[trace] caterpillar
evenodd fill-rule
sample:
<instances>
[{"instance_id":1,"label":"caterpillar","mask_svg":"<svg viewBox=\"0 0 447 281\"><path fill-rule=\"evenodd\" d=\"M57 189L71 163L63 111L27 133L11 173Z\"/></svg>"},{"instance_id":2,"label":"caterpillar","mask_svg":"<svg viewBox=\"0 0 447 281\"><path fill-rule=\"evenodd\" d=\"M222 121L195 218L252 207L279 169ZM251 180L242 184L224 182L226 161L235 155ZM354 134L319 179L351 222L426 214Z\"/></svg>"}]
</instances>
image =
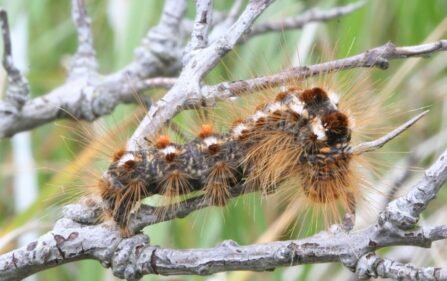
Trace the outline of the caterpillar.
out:
<instances>
[{"instance_id":1,"label":"caterpillar","mask_svg":"<svg viewBox=\"0 0 447 281\"><path fill-rule=\"evenodd\" d=\"M257 107L248 117L234 121L230 129L223 133L217 132L211 124L202 124L197 136L189 142L182 144L174 143L168 135L162 133L155 139L146 139L147 144L134 151L119 150L114 154L112 162L98 183L99 192L111 216L121 229L124 236L132 235L128 225L130 215L137 210L142 199L154 195L161 195L168 198L173 198L198 192L215 205L220 206L226 205L232 190L237 186L242 185L246 191L260 192L266 194L276 192L281 186L292 178L297 181L293 186L293 192L301 194L308 200L317 204L334 208L339 201L348 212L359 192L352 165L351 140L353 121L348 112L344 112L340 108L338 95L332 91L318 87L305 88L291 87L277 93L274 99Z\"/></svg>"}]
</instances>

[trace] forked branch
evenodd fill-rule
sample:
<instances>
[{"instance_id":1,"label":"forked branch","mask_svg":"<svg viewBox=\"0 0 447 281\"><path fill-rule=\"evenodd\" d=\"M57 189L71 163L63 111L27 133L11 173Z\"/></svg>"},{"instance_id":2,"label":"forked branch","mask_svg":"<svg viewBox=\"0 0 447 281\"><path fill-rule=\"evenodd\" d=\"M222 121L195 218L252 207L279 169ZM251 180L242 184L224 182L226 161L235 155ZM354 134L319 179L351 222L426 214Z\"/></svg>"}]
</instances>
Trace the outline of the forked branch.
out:
<instances>
[{"instance_id":1,"label":"forked branch","mask_svg":"<svg viewBox=\"0 0 447 281\"><path fill-rule=\"evenodd\" d=\"M214 248L181 250L164 248L150 245L147 236L137 235L123 240L114 224L105 223L97 225L88 225L88 218L81 224L67 218L60 219L52 230L35 241L24 247L0 256L0 279L7 281L19 280L34 273L49 267L82 259L92 258L101 262L104 266L111 267L116 276L130 280L137 280L146 274L179 275L191 274L206 275L222 271L239 270L251 270L258 271L271 270L280 266L329 262L341 262L350 269L356 271L361 278L378 276L389 277L395 276L392 270L404 268L402 264L388 262L384 265L372 263L371 252L381 248L396 245L410 245L420 247L431 247L431 242L447 238L447 227L443 225L429 228L415 228L416 219L409 225L403 216L406 225L413 227L409 230L391 227L399 217L386 215L395 210L403 214L408 213L408 207L413 209L421 204L425 206L436 194L447 178L447 149L426 172L424 177L412 187L410 193L419 198L419 202L407 201L409 195L393 201L377 223L364 229L347 233L322 232L311 237L300 240L286 241L240 246L232 241L226 241ZM407 280L432 280L445 274L445 269L416 269L405 266L409 276ZM86 215L85 209L72 207L72 217L77 211L79 218ZM414 273L423 271L423 275L414 275ZM408 205L401 204L404 200Z\"/></svg>"}]
</instances>

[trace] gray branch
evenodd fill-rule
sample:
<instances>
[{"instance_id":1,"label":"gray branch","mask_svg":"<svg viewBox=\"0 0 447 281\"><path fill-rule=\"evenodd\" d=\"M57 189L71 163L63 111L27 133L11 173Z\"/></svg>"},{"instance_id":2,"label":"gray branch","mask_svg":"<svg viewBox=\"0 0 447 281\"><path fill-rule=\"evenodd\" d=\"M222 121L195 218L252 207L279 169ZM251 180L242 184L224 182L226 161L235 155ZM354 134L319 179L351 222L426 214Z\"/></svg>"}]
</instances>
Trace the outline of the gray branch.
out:
<instances>
[{"instance_id":1,"label":"gray branch","mask_svg":"<svg viewBox=\"0 0 447 281\"><path fill-rule=\"evenodd\" d=\"M376 140L359 144L352 148L351 153L354 154L363 154L363 153L376 150L382 147L387 143L402 133L414 124L429 112L430 111L424 111L410 120L405 123L387 134L384 136Z\"/></svg>"},{"instance_id":2,"label":"gray branch","mask_svg":"<svg viewBox=\"0 0 447 281\"><path fill-rule=\"evenodd\" d=\"M149 112L141 122L128 142L128 150L134 150L141 146L144 142L144 137L151 136L155 136L156 133L165 122L170 119L180 110L187 100L197 98L200 94L200 84L203 77L218 63L221 58L233 48L243 33L249 29L255 20L274 0L250 0L246 7L236 22L229 28L227 32L207 47L202 49L197 53L186 55L191 55L187 63L183 68L176 83L164 97L150 108Z\"/></svg>"},{"instance_id":3,"label":"gray branch","mask_svg":"<svg viewBox=\"0 0 447 281\"><path fill-rule=\"evenodd\" d=\"M7 12L0 8L0 21L3 38L3 47L4 51L2 63L4 68L6 71L8 79L8 85L5 102L0 102L0 116L3 114L8 115L15 114L20 111L29 98L29 88L28 81L20 71L14 64L13 60L11 39Z\"/></svg>"},{"instance_id":4,"label":"gray branch","mask_svg":"<svg viewBox=\"0 0 447 281\"><path fill-rule=\"evenodd\" d=\"M383 259L372 253L365 255L359 260L359 264L357 268L357 274L360 280L365 280L371 277L376 278L380 277L383 278L390 278L394 280L419 280L434 281L447 280L447 268L436 268L432 267L422 268L417 267L411 264L402 264L402 263L387 259Z\"/></svg>"},{"instance_id":5,"label":"gray branch","mask_svg":"<svg viewBox=\"0 0 447 281\"><path fill-rule=\"evenodd\" d=\"M143 38L141 46L136 49L134 61L122 69L112 74L102 75L96 73L97 65L90 26L90 19L87 14L83 0L72 0L72 13L73 21L78 33L79 46L68 71L69 75L66 82L48 93L32 99L28 99L29 94L28 85L25 79L12 64L12 57L9 52L5 52L4 66L11 81L17 81L9 84L7 97L5 101L0 101L0 138L9 137L19 132L32 129L60 118L74 118L81 120L92 121L101 116L111 113L118 104L122 103L135 102L135 89L139 92L152 88L155 84L145 83L147 79L158 77L177 75L182 67L182 59L185 52L184 32L184 15L186 8L186 0L166 0L159 24L150 30L147 35ZM208 54L215 47L214 53L219 53L215 58L223 56L231 47L226 40L235 35L240 31L248 32L252 22L239 22L238 27L233 28L240 7L241 1L236 1L229 14L229 18L222 20L225 24L216 26L216 30L212 30L214 46L206 48ZM10 46L9 33L5 20L2 20L3 31L5 46ZM257 13L266 2L261 0L252 0L249 4ZM209 68L216 64L216 60L210 60ZM6 19L6 12L3 11L1 19ZM196 84L194 92L199 92ZM222 38L219 43L215 38ZM244 19L250 16L244 15ZM208 73L209 69L202 74Z\"/></svg>"},{"instance_id":6,"label":"gray branch","mask_svg":"<svg viewBox=\"0 0 447 281\"><path fill-rule=\"evenodd\" d=\"M402 58L421 57L426 57L433 53L447 50L447 40L439 40L439 41L418 45L411 46L397 47L391 42L356 55L349 57L318 64L307 66L292 67L274 75L260 76L252 79L229 82L225 82L209 86L203 86L202 91L203 98L209 104L213 104L218 100L225 100L225 99L255 92L268 88L276 87L284 85L291 81L297 81L306 79L310 77L333 72L355 68L370 68L375 67L383 70L387 69L391 60ZM198 101L191 101L192 105Z\"/></svg>"},{"instance_id":7,"label":"gray branch","mask_svg":"<svg viewBox=\"0 0 447 281\"><path fill-rule=\"evenodd\" d=\"M101 116L108 114L119 104L125 102L134 102L134 90L132 86L153 77L172 75L181 69L180 60L183 48L180 41L179 28L186 9L186 1L167 0L159 24L148 32L141 45L136 51L135 60L125 67L115 73L104 76L98 74L90 75L93 68L94 52L90 35L89 20L82 2L73 0L73 18L78 31L79 47L72 64L69 73L76 73L62 85L49 93L24 102L20 112L10 105L8 97L5 102L0 102L0 138L11 136L18 132L34 128L60 118L75 118L79 120L85 120L92 121ZM17 89L18 95L25 96L25 88L21 87ZM7 56L6 70L12 63L11 56ZM11 82L7 90L11 92L15 84ZM88 66L80 64L86 60L91 62Z\"/></svg>"},{"instance_id":8,"label":"gray branch","mask_svg":"<svg viewBox=\"0 0 447 281\"><path fill-rule=\"evenodd\" d=\"M354 3L326 10L323 10L319 8L314 8L307 11L300 15L288 17L281 20L277 21L264 22L253 26L251 30L247 35L243 37L243 40L246 40L254 36L255 36L271 32L277 32L294 29L299 29L305 26L306 24L314 22L323 22L327 21L349 14L365 5L366 1L359 1Z\"/></svg>"},{"instance_id":9,"label":"gray branch","mask_svg":"<svg viewBox=\"0 0 447 281\"><path fill-rule=\"evenodd\" d=\"M146 274L178 275L189 274L206 275L222 271L243 270L266 271L282 266L328 262L340 262L363 278L377 275L393 277L399 267L398 263L387 263L383 265L372 262L370 253L378 249L395 245L408 245L420 247L431 247L431 242L447 238L447 226L417 228L413 219L412 229L405 229L389 226L396 221L386 215L391 210L387 210L382 214L378 223L361 230L350 232L345 232L339 228L331 232L322 232L311 237L300 240L286 241L240 246L232 241L226 241L214 248L181 250L164 248L151 245L147 237L141 234L125 239L120 238L118 229L111 222L92 226L87 218L83 225L68 218L61 218L52 230L27 246L0 256L0 279L6 281L17 280L50 267L82 259L97 259L103 266L111 267L116 276L130 280L137 280ZM396 211L404 213L422 204L426 205L437 192L447 177L447 149L441 156L426 172L426 176L413 186L409 194L426 194L416 203L410 201L407 205L397 204ZM443 276L445 270L438 270L430 275L431 269L424 269L424 275L412 275L416 268L406 270L412 272L406 280L432 280L430 276ZM78 207L71 207L72 216L86 217L85 209ZM392 202L406 201L408 195ZM90 216L98 215L93 211Z\"/></svg>"},{"instance_id":10,"label":"gray branch","mask_svg":"<svg viewBox=\"0 0 447 281\"><path fill-rule=\"evenodd\" d=\"M93 46L93 35L91 29L91 20L88 15L86 9L84 0L72 0L72 14L73 22L77 30L78 38L78 47L70 66L69 71L68 80L75 79L79 76L91 75L91 73L96 73L98 66L96 59L96 53Z\"/></svg>"},{"instance_id":11,"label":"gray branch","mask_svg":"<svg viewBox=\"0 0 447 281\"><path fill-rule=\"evenodd\" d=\"M418 222L419 216L424 209L428 206L429 202L435 198L440 188L447 179L447 151L444 152L439 159L430 169L426 170L424 176L416 185L417 188L414 188L404 196L390 202L384 212L382 213L379 221L384 227L406 229L412 228Z\"/></svg>"},{"instance_id":12,"label":"gray branch","mask_svg":"<svg viewBox=\"0 0 447 281\"><path fill-rule=\"evenodd\" d=\"M196 16L190 42L188 44L185 49L187 59L184 60L185 65L190 57L190 53L196 50L199 50L206 47L208 44L208 36L209 28L212 23L213 1L211 0L205 0L201 1L196 1Z\"/></svg>"},{"instance_id":13,"label":"gray branch","mask_svg":"<svg viewBox=\"0 0 447 281\"><path fill-rule=\"evenodd\" d=\"M303 80L312 76L348 69L364 67L377 67L381 69L388 69L389 61L394 59L424 56L437 52L447 50L447 39L421 45L398 47L391 43L372 49L360 54L346 58L308 66L294 67L274 75L257 77L253 79L230 82L226 82L211 86L199 86L200 81L204 74L214 66L218 59L226 53L212 52L213 48L222 48L221 44L226 40L219 40L204 49L199 58L190 60L195 69L185 66L179 78L171 89L156 105L152 107L131 138L128 144L128 150L138 149L144 143L142 136L154 136L163 124L169 120L180 110L189 106L203 104L215 104L216 100L221 100L259 91L263 89L280 86L292 80ZM239 29L238 25L244 13L233 26L234 29ZM244 30L239 30L239 35L232 38L238 38ZM203 69L197 67L198 64L202 65Z\"/></svg>"}]
</instances>

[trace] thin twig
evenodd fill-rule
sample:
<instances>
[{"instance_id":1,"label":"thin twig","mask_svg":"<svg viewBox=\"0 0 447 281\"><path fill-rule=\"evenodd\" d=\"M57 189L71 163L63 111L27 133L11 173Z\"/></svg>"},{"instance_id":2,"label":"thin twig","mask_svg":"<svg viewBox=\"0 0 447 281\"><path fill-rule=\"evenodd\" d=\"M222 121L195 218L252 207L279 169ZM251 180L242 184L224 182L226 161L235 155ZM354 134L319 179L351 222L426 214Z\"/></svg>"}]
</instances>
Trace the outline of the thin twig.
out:
<instances>
[{"instance_id":1,"label":"thin twig","mask_svg":"<svg viewBox=\"0 0 447 281\"><path fill-rule=\"evenodd\" d=\"M393 169L389 172L389 176L385 175L378 185L383 185L387 182L391 182L391 188L387 191L385 199L383 204L385 209L389 202L396 198L395 196L401 188L411 177L411 172L412 168L416 163L420 163L424 160L430 157L437 151L445 147L447 143L447 130L443 130L436 135L429 138L418 144L412 148L410 154L396 163Z\"/></svg>"},{"instance_id":2,"label":"thin twig","mask_svg":"<svg viewBox=\"0 0 447 281\"><path fill-rule=\"evenodd\" d=\"M307 11L300 15L288 17L277 21L270 21L261 23L253 26L250 32L241 39L245 41L250 38L255 36L260 35L271 32L279 32L287 30L295 29L299 29L309 23L316 22L323 22L343 16L349 14L358 9L364 6L367 1L362 0L355 3L353 3L343 6L332 8L327 10L323 10L319 8L314 8Z\"/></svg>"},{"instance_id":3,"label":"thin twig","mask_svg":"<svg viewBox=\"0 0 447 281\"><path fill-rule=\"evenodd\" d=\"M185 65L188 61L192 52L199 49L205 48L208 44L208 34L209 28L212 23L213 5L213 0L197 0L196 3L196 15L193 29L190 42L187 45L185 49L186 55L184 59Z\"/></svg>"},{"instance_id":4,"label":"thin twig","mask_svg":"<svg viewBox=\"0 0 447 281\"><path fill-rule=\"evenodd\" d=\"M29 99L29 88L28 81L16 66L14 65L12 53L12 47L10 34L10 30L8 20L8 16L6 11L0 8L0 21L3 38L3 50L4 48L3 58L2 62L7 74L8 78L8 86L6 94L6 101L14 107L10 110L20 110L23 106ZM12 112L7 112L8 115Z\"/></svg>"},{"instance_id":5,"label":"thin twig","mask_svg":"<svg viewBox=\"0 0 447 281\"><path fill-rule=\"evenodd\" d=\"M243 0L235 0L232 6L226 16L221 21L214 25L214 27L211 32L209 36L209 42L213 42L218 38L224 34L229 27L233 24L234 24L238 17L242 4Z\"/></svg>"},{"instance_id":6,"label":"thin twig","mask_svg":"<svg viewBox=\"0 0 447 281\"><path fill-rule=\"evenodd\" d=\"M74 79L80 76L88 76L96 72L98 65L96 58L96 53L93 46L93 35L91 29L91 20L87 13L84 0L72 0L72 14L73 22L76 28L78 37L78 47L76 53L73 58L70 65L68 79Z\"/></svg>"},{"instance_id":7,"label":"thin twig","mask_svg":"<svg viewBox=\"0 0 447 281\"><path fill-rule=\"evenodd\" d=\"M408 121L384 136L380 138L373 141L363 143L356 146L352 148L351 153L357 155L376 150L382 147L387 143L402 133L410 127L430 111L427 110L414 117Z\"/></svg>"},{"instance_id":8,"label":"thin twig","mask_svg":"<svg viewBox=\"0 0 447 281\"><path fill-rule=\"evenodd\" d=\"M260 76L253 79L220 83L215 85L205 86L202 89L203 98L210 104L214 104L216 100L223 100L228 98L256 92L262 90L284 85L291 81L300 81L310 77L353 68L369 68L376 67L380 69L387 69L391 60L401 58L405 58L419 56L427 56L433 53L447 50L447 40L440 40L432 43L418 45L401 47L397 47L391 42L350 57L307 66L293 67L273 75L264 76Z\"/></svg>"}]
</instances>

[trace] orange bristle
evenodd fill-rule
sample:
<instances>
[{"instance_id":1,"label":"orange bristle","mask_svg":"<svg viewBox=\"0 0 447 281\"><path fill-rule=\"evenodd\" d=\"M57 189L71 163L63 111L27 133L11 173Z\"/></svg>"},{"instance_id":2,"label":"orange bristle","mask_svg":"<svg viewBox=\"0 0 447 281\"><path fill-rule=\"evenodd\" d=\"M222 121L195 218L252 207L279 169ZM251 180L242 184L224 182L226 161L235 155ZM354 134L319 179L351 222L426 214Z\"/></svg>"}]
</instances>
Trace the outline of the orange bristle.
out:
<instances>
[{"instance_id":1,"label":"orange bristle","mask_svg":"<svg viewBox=\"0 0 447 281\"><path fill-rule=\"evenodd\" d=\"M288 93L298 94L301 90L300 88L296 87L289 87L287 90Z\"/></svg>"},{"instance_id":2,"label":"orange bristle","mask_svg":"<svg viewBox=\"0 0 447 281\"><path fill-rule=\"evenodd\" d=\"M235 172L233 168L226 163L221 161L220 161L215 164L210 173L207 179L207 183L204 189L205 197L212 202L215 206L225 206L230 196L230 189L236 182Z\"/></svg>"},{"instance_id":3,"label":"orange bristle","mask_svg":"<svg viewBox=\"0 0 447 281\"><path fill-rule=\"evenodd\" d=\"M169 136L165 135L159 135L156 140L156 145L155 143L156 148L161 149L166 148L171 142Z\"/></svg>"},{"instance_id":4,"label":"orange bristle","mask_svg":"<svg viewBox=\"0 0 447 281\"><path fill-rule=\"evenodd\" d=\"M162 200L162 206L156 209L156 215L161 218L162 218L169 212L178 207L179 202L179 197L184 194L191 192L192 188L189 182L189 176L185 173L177 169L167 173L159 184L159 189L161 190L160 195L164 196Z\"/></svg>"},{"instance_id":5,"label":"orange bristle","mask_svg":"<svg viewBox=\"0 0 447 281\"><path fill-rule=\"evenodd\" d=\"M266 118L262 117L260 118L256 121L256 122L255 126L259 128L265 126L267 122Z\"/></svg>"},{"instance_id":6,"label":"orange bristle","mask_svg":"<svg viewBox=\"0 0 447 281\"><path fill-rule=\"evenodd\" d=\"M281 92L275 97L275 101L280 102L284 100L289 94L289 92Z\"/></svg>"},{"instance_id":7,"label":"orange bristle","mask_svg":"<svg viewBox=\"0 0 447 281\"><path fill-rule=\"evenodd\" d=\"M262 110L265 108L267 104L266 103L262 103L258 105L255 107L256 112L257 111Z\"/></svg>"},{"instance_id":8,"label":"orange bristle","mask_svg":"<svg viewBox=\"0 0 447 281\"><path fill-rule=\"evenodd\" d=\"M123 147L119 149L113 154L112 161L114 162L118 161L125 153L126 151L124 147Z\"/></svg>"},{"instance_id":9,"label":"orange bristle","mask_svg":"<svg viewBox=\"0 0 447 281\"><path fill-rule=\"evenodd\" d=\"M188 182L188 178L186 174L179 170L173 170L167 174L161 184L162 195L167 197L174 198L180 195L185 194L191 189L191 188Z\"/></svg>"},{"instance_id":10,"label":"orange bristle","mask_svg":"<svg viewBox=\"0 0 447 281\"><path fill-rule=\"evenodd\" d=\"M199 137L203 139L208 137L211 136L214 132L213 126L210 124L202 124L199 134Z\"/></svg>"},{"instance_id":11,"label":"orange bristle","mask_svg":"<svg viewBox=\"0 0 447 281\"><path fill-rule=\"evenodd\" d=\"M102 194L110 189L110 185L109 182L104 180L105 179L100 178L97 182L98 193L101 194Z\"/></svg>"},{"instance_id":12,"label":"orange bristle","mask_svg":"<svg viewBox=\"0 0 447 281\"><path fill-rule=\"evenodd\" d=\"M235 119L232 123L231 128L234 128L240 124L244 122L243 121L241 118L239 118Z\"/></svg>"},{"instance_id":13,"label":"orange bristle","mask_svg":"<svg viewBox=\"0 0 447 281\"><path fill-rule=\"evenodd\" d=\"M278 110L273 112L268 116L268 117L270 121L271 121L275 122L280 120L284 118L284 115L282 111Z\"/></svg>"}]
</instances>

